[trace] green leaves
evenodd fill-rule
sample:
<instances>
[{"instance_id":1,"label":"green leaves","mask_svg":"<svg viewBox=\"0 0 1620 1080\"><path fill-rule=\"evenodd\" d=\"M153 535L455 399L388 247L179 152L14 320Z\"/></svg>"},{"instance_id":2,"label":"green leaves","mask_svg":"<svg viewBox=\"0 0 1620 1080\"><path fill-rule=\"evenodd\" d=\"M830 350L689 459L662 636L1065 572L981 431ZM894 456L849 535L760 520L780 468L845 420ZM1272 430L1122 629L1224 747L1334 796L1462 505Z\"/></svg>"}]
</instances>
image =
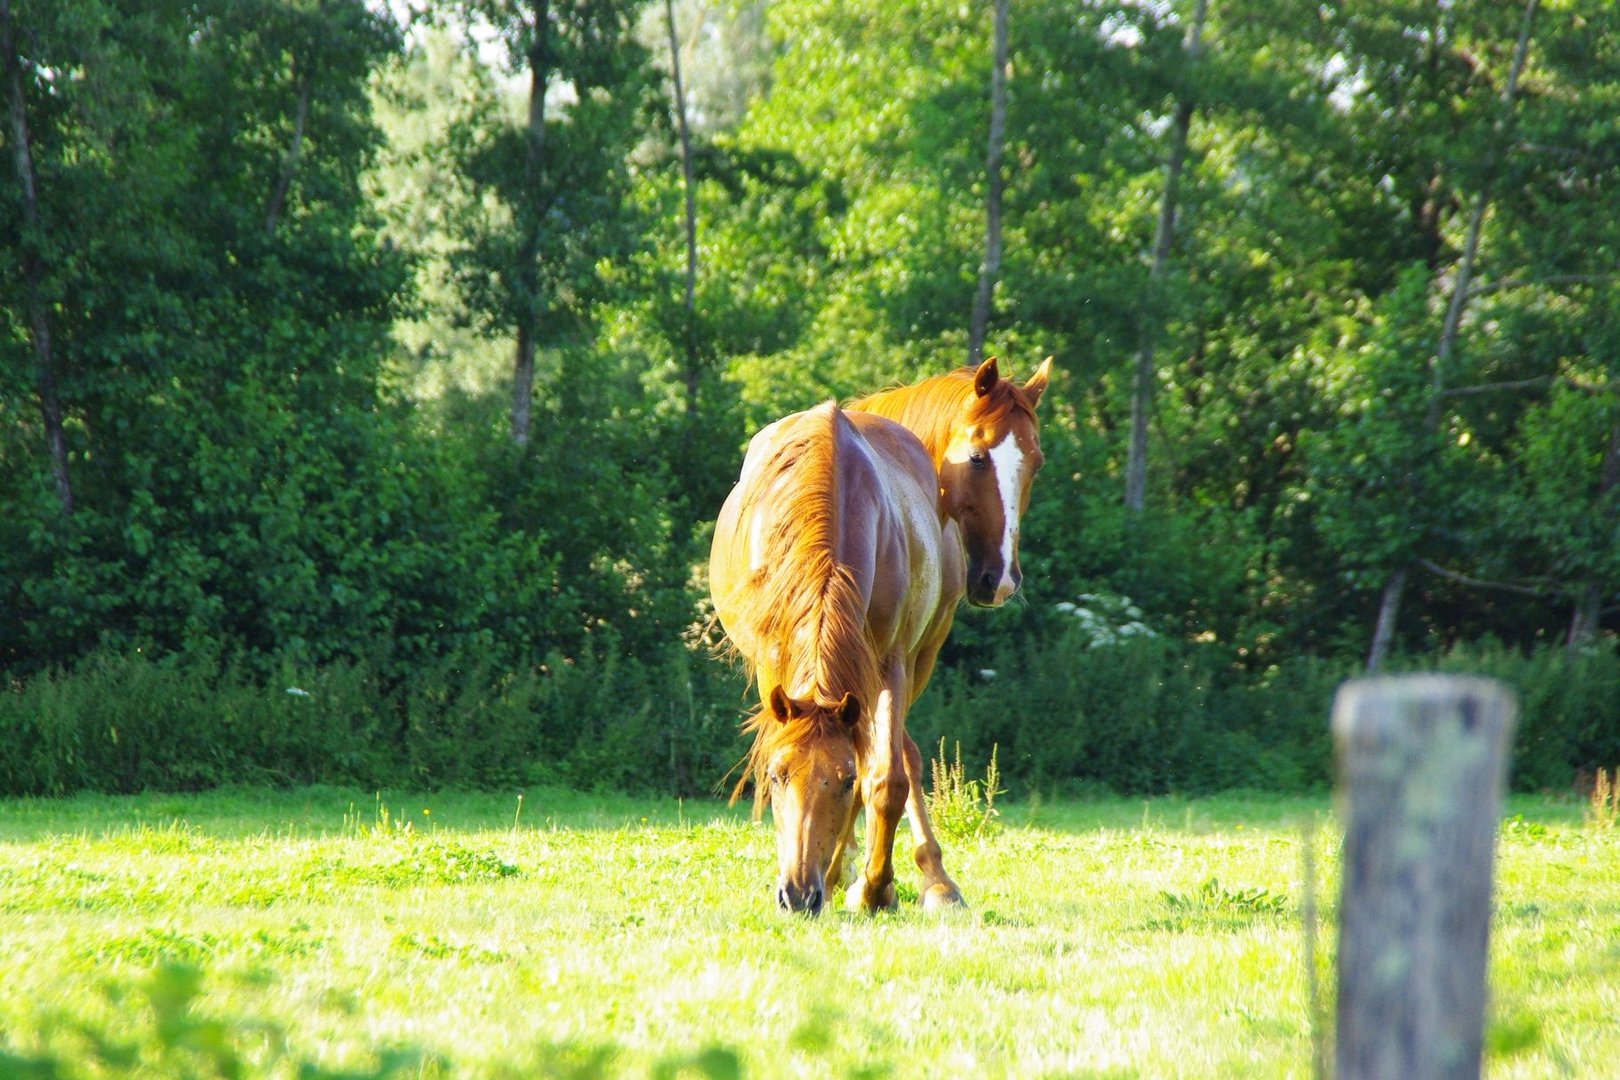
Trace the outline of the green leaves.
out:
<instances>
[{"instance_id":1,"label":"green leaves","mask_svg":"<svg viewBox=\"0 0 1620 1080\"><path fill-rule=\"evenodd\" d=\"M449 138L451 167L471 181L447 215L456 246L450 256L453 279L468 310L488 328L532 334L543 348L575 344L586 336L596 305L613 293L600 262L622 262L639 247L645 225L629 198L632 175L628 157L653 117L654 86L647 53L631 35L639 2L569 0L551 4L469 3L458 5L467 15L483 18L505 43L514 70L525 77L530 97L520 123L499 99L500 91L486 78L474 83L480 94L454 123Z\"/></svg>"}]
</instances>

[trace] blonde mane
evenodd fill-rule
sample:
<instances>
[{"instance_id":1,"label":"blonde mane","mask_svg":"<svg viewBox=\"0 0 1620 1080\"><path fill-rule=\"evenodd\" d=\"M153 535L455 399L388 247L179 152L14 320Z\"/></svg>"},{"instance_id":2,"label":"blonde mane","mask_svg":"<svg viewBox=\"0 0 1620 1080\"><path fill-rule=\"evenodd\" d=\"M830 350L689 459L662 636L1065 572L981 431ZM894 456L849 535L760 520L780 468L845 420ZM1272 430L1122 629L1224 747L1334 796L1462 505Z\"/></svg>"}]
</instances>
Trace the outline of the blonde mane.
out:
<instances>
[{"instance_id":1,"label":"blonde mane","mask_svg":"<svg viewBox=\"0 0 1620 1080\"><path fill-rule=\"evenodd\" d=\"M768 513L762 551L752 553L757 567L731 599L736 626L745 627L758 655L742 655L751 680L764 662L771 677L790 694L807 685L810 714L782 723L762 707L745 721L744 731L754 736L733 801L752 777L756 786L756 808L764 796L764 773L777 749L825 734L829 725L843 725L833 713L847 692L855 694L863 709L862 720L852 729L857 760L864 758L870 734L869 714L883 685L872 637L866 623L866 604L851 569L837 559L840 497L839 425L844 422L835 404L830 402L803 415L756 472L743 498L758 513Z\"/></svg>"},{"instance_id":2,"label":"blonde mane","mask_svg":"<svg viewBox=\"0 0 1620 1080\"><path fill-rule=\"evenodd\" d=\"M896 421L916 434L928 450L938 467L960 421L964 405L975 399L975 367L966 366L912 385L887 389L850 402L845 408L883 416ZM977 422L998 428L1015 412L1022 412L1034 423L1038 423L1034 408L1020 387L1007 377L998 379L989 396L978 399L974 415Z\"/></svg>"}]
</instances>

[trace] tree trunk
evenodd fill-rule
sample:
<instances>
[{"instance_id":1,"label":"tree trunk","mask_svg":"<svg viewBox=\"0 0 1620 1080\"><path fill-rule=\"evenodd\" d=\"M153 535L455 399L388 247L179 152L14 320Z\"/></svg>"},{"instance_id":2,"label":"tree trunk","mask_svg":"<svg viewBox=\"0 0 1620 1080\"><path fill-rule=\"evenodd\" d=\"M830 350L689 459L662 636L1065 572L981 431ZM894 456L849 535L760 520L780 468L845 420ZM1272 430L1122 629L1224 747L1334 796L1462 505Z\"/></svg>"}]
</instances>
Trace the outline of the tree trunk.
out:
<instances>
[{"instance_id":1,"label":"tree trunk","mask_svg":"<svg viewBox=\"0 0 1620 1080\"><path fill-rule=\"evenodd\" d=\"M521 213L522 237L514 270L516 326L512 415L512 439L519 447L527 446L531 432L535 361L539 324L539 278L537 266L541 223L538 208L545 158L545 98L549 76L549 0L536 0L533 42L529 50L530 84L524 170L524 197L528 201Z\"/></svg>"},{"instance_id":2,"label":"tree trunk","mask_svg":"<svg viewBox=\"0 0 1620 1080\"><path fill-rule=\"evenodd\" d=\"M62 405L58 388L58 364L52 341L49 310L43 294L44 272L38 248L42 226L38 205L38 183L27 119L22 68L17 49L10 0L0 0L0 41L8 98L8 139L21 195L22 223L20 242L20 267L24 288L27 321L35 362L35 383L52 475L62 516L72 515L74 504Z\"/></svg>"},{"instance_id":3,"label":"tree trunk","mask_svg":"<svg viewBox=\"0 0 1620 1080\"><path fill-rule=\"evenodd\" d=\"M1573 654L1591 644L1596 638L1600 626L1604 593L1602 583L1591 579L1584 584L1573 606L1566 648ZM1598 493L1600 503L1620 486L1620 418L1611 425L1600 477Z\"/></svg>"},{"instance_id":4,"label":"tree trunk","mask_svg":"<svg viewBox=\"0 0 1620 1080\"><path fill-rule=\"evenodd\" d=\"M1425 420L1425 430L1432 438L1439 433L1448 365L1455 346L1463 313L1470 295L1471 283L1494 178L1494 169L1486 178L1471 212L1463 252L1458 263L1441 335L1431 365L1431 390ZM1386 582L1377 625L1367 664L1368 674L1378 671L1387 655L1394 631L1394 620L1409 571L1403 564ZM1538 0L1526 0L1525 13L1509 75L1501 94L1502 110L1494 126L1499 145L1511 112L1518 82L1526 61Z\"/></svg>"},{"instance_id":5,"label":"tree trunk","mask_svg":"<svg viewBox=\"0 0 1620 1080\"><path fill-rule=\"evenodd\" d=\"M297 92L294 127L291 141L283 160L277 183L269 202L266 217L266 230L273 233L278 223L299 165L311 102L313 78L307 67L300 66L295 55L293 62Z\"/></svg>"},{"instance_id":6,"label":"tree trunk","mask_svg":"<svg viewBox=\"0 0 1620 1080\"><path fill-rule=\"evenodd\" d=\"M525 319L517 326L516 335L512 413L512 439L517 446L524 447L529 443L532 423L532 407L536 348L529 320Z\"/></svg>"},{"instance_id":7,"label":"tree trunk","mask_svg":"<svg viewBox=\"0 0 1620 1080\"><path fill-rule=\"evenodd\" d=\"M1475 264L1494 177L1494 168L1478 194L1471 214L1463 252L1458 264L1446 315L1431 371L1431 397L1427 420L1430 433L1438 431L1441 405L1445 390L1447 366L1454 350L1463 312L1470 297ZM1512 109L1518 83L1526 61L1538 0L1527 0L1524 17L1509 74L1501 95L1502 109L1493 127L1496 144L1491 153L1500 155L1500 145Z\"/></svg>"},{"instance_id":8,"label":"tree trunk","mask_svg":"<svg viewBox=\"0 0 1620 1080\"><path fill-rule=\"evenodd\" d=\"M1139 327L1139 343L1133 370L1131 406L1131 429L1126 471L1125 506L1130 513L1140 513L1145 506L1148 436L1155 377L1154 342L1159 328L1148 321L1158 317L1158 312L1151 310ZM1178 101L1172 124L1170 147L1165 169L1165 186L1157 225L1150 269L1150 297L1158 298L1173 243L1181 182L1184 171L1191 122L1196 104L1188 97ZM1189 66L1195 65L1202 51L1202 34L1207 14L1208 0L1199 0L1184 44Z\"/></svg>"},{"instance_id":9,"label":"tree trunk","mask_svg":"<svg viewBox=\"0 0 1620 1080\"><path fill-rule=\"evenodd\" d=\"M1579 653L1596 639L1601 617L1603 593L1601 588L1596 582L1588 581L1581 588L1572 606L1571 619L1566 644L1567 651L1571 654Z\"/></svg>"},{"instance_id":10,"label":"tree trunk","mask_svg":"<svg viewBox=\"0 0 1620 1080\"><path fill-rule=\"evenodd\" d=\"M1375 674L1380 671L1391 649L1405 585L1410 569L1403 564L1394 571L1383 589L1375 630L1367 661L1366 668L1368 674Z\"/></svg>"},{"instance_id":11,"label":"tree trunk","mask_svg":"<svg viewBox=\"0 0 1620 1080\"><path fill-rule=\"evenodd\" d=\"M976 366L982 361L994 289L1000 273L1002 258L1002 207L1004 184L1002 170L1004 151L1007 99L1008 29L1009 0L995 0L993 61L991 77L991 110L987 152L986 247L970 322L969 365Z\"/></svg>"},{"instance_id":12,"label":"tree trunk","mask_svg":"<svg viewBox=\"0 0 1620 1080\"><path fill-rule=\"evenodd\" d=\"M686 413L689 420L695 419L698 411L702 366L697 343L696 326L695 292L698 264L697 229L693 156L679 52L680 48L672 0L665 0L665 12L671 52L671 65L678 133L681 146L684 192L686 256L683 339L685 357Z\"/></svg>"}]
</instances>

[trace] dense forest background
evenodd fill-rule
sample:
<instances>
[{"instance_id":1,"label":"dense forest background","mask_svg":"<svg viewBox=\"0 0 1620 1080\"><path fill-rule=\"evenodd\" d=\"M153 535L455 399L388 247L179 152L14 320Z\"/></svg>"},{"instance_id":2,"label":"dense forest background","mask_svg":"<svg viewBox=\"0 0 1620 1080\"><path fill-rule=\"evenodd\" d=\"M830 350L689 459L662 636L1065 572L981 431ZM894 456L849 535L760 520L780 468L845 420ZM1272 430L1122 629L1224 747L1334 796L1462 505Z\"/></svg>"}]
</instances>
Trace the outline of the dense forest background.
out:
<instances>
[{"instance_id":1,"label":"dense forest background","mask_svg":"<svg viewBox=\"0 0 1620 1080\"><path fill-rule=\"evenodd\" d=\"M1524 698L1515 782L1554 789L1620 757L1620 11L1607 0L1459 4L1413 0L916 1L726 0L1 0L0 241L0 792L18 794L271 781L433 785L556 783L709 792L736 760L744 689L705 626L707 532L753 430L776 416L995 355L1017 376L1051 353L1058 373L1042 407L1045 457L1024 530L1022 602L962 615L913 727L999 763L1013 790L1310 788L1329 776L1325 716L1335 683L1368 667L1479 669L1512 680Z\"/></svg>"}]
</instances>

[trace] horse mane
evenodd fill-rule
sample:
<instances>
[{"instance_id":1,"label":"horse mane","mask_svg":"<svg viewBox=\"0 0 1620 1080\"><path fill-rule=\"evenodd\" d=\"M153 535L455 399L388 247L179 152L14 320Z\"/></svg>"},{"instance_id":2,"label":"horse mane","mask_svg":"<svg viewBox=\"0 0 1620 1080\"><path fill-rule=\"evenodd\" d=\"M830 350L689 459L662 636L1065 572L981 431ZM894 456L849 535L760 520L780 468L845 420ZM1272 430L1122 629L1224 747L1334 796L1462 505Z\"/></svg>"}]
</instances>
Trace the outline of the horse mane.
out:
<instances>
[{"instance_id":1,"label":"horse mane","mask_svg":"<svg viewBox=\"0 0 1620 1080\"><path fill-rule=\"evenodd\" d=\"M975 399L975 366L966 366L913 384L886 389L846 404L847 409L880 415L899 423L913 432L924 444L938 467L953 436L963 405ZM990 394L977 400L975 415L984 423L997 427L1014 412L1021 412L1038 424L1034 408L1020 386L1006 376L998 379Z\"/></svg>"},{"instance_id":2,"label":"horse mane","mask_svg":"<svg viewBox=\"0 0 1620 1080\"><path fill-rule=\"evenodd\" d=\"M732 795L734 802L751 778L756 786L756 815L765 797L764 773L777 750L828 733L830 725L845 726L834 712L846 693L855 693L864 714L852 731L857 761L865 758L871 735L867 717L884 685L866 618L866 604L852 570L836 558L839 509L838 425L843 420L835 402L828 402L806 413L758 470L744 497L746 505L772 500L762 551L754 554L759 566L731 599L736 624L748 627L759 657L767 657L777 680L789 694L808 682L808 713L782 722L762 706L744 721L744 732L754 736L743 775ZM749 679L757 677L758 658L743 656Z\"/></svg>"}]
</instances>

